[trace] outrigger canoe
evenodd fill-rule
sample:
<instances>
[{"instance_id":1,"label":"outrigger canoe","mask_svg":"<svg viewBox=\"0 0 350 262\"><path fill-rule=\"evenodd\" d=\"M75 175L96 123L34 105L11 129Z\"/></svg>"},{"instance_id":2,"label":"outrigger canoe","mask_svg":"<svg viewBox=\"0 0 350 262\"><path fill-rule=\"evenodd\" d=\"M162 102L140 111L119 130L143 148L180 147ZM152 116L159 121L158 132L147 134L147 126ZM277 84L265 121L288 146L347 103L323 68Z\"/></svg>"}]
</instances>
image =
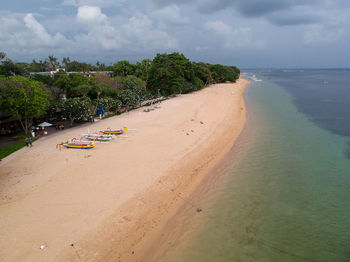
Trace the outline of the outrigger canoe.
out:
<instances>
[{"instance_id":1,"label":"outrigger canoe","mask_svg":"<svg viewBox=\"0 0 350 262\"><path fill-rule=\"evenodd\" d=\"M109 128L105 129L107 130L101 130L102 133L106 135L108 134L111 135L120 135L124 133L127 129L128 128L125 128L117 130L113 130Z\"/></svg>"},{"instance_id":2,"label":"outrigger canoe","mask_svg":"<svg viewBox=\"0 0 350 262\"><path fill-rule=\"evenodd\" d=\"M91 149L95 147L96 146L96 142L94 141L84 141L78 140L73 138L69 141L65 143L62 143L62 147L63 146L67 148L82 149Z\"/></svg>"},{"instance_id":3,"label":"outrigger canoe","mask_svg":"<svg viewBox=\"0 0 350 262\"><path fill-rule=\"evenodd\" d=\"M91 134L82 134L82 138L83 137L91 141L108 142L113 139L113 136L111 135L107 135Z\"/></svg>"}]
</instances>

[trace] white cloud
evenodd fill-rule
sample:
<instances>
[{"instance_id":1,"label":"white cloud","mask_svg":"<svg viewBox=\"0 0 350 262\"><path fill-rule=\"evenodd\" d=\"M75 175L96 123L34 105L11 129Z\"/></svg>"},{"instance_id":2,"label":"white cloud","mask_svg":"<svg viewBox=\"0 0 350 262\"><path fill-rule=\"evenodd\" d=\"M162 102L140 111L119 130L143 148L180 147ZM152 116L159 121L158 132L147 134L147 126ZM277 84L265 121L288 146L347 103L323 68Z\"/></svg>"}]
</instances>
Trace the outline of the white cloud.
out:
<instances>
[{"instance_id":1,"label":"white cloud","mask_svg":"<svg viewBox=\"0 0 350 262\"><path fill-rule=\"evenodd\" d=\"M154 10L153 14L157 19L166 24L175 25L182 25L189 24L190 22L189 18L185 17L181 14L180 9L177 5L171 5L155 11Z\"/></svg>"},{"instance_id":2,"label":"white cloud","mask_svg":"<svg viewBox=\"0 0 350 262\"><path fill-rule=\"evenodd\" d=\"M98 60L109 62L118 59L136 59L151 56L157 52L183 52L195 60L199 59L213 62L224 63L240 57L242 63L254 65L257 61L253 55L276 57L277 64L282 64L289 59L294 59L294 54L303 54L310 60L313 56L307 46L317 46L323 53L334 49L343 56L343 61L350 61L346 54L350 54L349 49L349 5L347 1L309 0L313 3L297 0L289 0L294 3L287 8L276 8L277 0L257 1L234 0L189 1L183 0L135 0L131 1L121 0L65 0L53 1L44 2L38 1L29 7L39 13L27 14L27 5L15 7L11 4L5 5L0 12L0 48L12 58L20 61L46 57L50 54L88 61ZM208 7L205 13L198 11L198 6L206 2ZM14 8L24 13L13 13ZM282 58L278 54L287 54ZM264 52L259 51L263 48Z\"/></svg>"},{"instance_id":3,"label":"white cloud","mask_svg":"<svg viewBox=\"0 0 350 262\"><path fill-rule=\"evenodd\" d=\"M28 39L45 46L56 46L65 41L66 40L64 36L62 34L58 33L57 33L53 36L52 36L45 30L44 26L39 23L32 14L26 14L23 19L24 22L26 27L32 31L36 37L37 38Z\"/></svg>"},{"instance_id":4,"label":"white cloud","mask_svg":"<svg viewBox=\"0 0 350 262\"><path fill-rule=\"evenodd\" d=\"M260 42L254 39L253 40L253 35L252 30L248 27L241 27L234 29L222 21L217 20L215 21L209 21L205 23L205 28L212 32L216 40L218 40L218 45L221 41L225 48L260 48L264 46L260 40Z\"/></svg>"},{"instance_id":5,"label":"white cloud","mask_svg":"<svg viewBox=\"0 0 350 262\"><path fill-rule=\"evenodd\" d=\"M37 21L32 14L27 14L24 18L25 25L31 30L33 31L33 32L44 44L49 45L52 40L52 37L48 34L43 26L39 23Z\"/></svg>"},{"instance_id":6,"label":"white cloud","mask_svg":"<svg viewBox=\"0 0 350 262\"><path fill-rule=\"evenodd\" d=\"M86 5L89 6L97 6L101 7L114 6L119 5L127 1L125 0L64 0L63 3L63 5L70 6L75 6L77 7Z\"/></svg>"},{"instance_id":7,"label":"white cloud","mask_svg":"<svg viewBox=\"0 0 350 262\"><path fill-rule=\"evenodd\" d=\"M45 27L48 32L59 32L66 35L70 35L80 31L86 27L81 23L77 23L77 18L76 16L64 15L58 15L56 16L50 17L49 19L45 20Z\"/></svg>"},{"instance_id":8,"label":"white cloud","mask_svg":"<svg viewBox=\"0 0 350 262\"><path fill-rule=\"evenodd\" d=\"M177 41L167 33L159 29L148 16L141 14L129 18L121 17L118 19L119 23L114 24L111 19L101 12L100 7L90 6L83 6L78 8L77 19L80 23L87 25L85 29L87 33L82 33L75 37L74 39L85 46L101 47L105 50L121 50L138 51L165 50L177 47Z\"/></svg>"},{"instance_id":9,"label":"white cloud","mask_svg":"<svg viewBox=\"0 0 350 262\"><path fill-rule=\"evenodd\" d=\"M129 16L124 13L118 16L108 17L98 6L79 6L74 17L70 16L59 16L44 20L39 22L33 14L23 14L7 13L0 16L0 23L3 27L0 31L0 42L1 50L6 52L11 58L22 57L45 57L49 54L53 54L59 56L65 56L94 57L110 57L111 54L118 54L132 53L136 55L146 54L153 54L157 52L161 52L172 51L178 47L178 43L175 37L169 34L156 23L148 16L139 12L135 15Z\"/></svg>"},{"instance_id":10,"label":"white cloud","mask_svg":"<svg viewBox=\"0 0 350 262\"><path fill-rule=\"evenodd\" d=\"M157 28L153 22L149 17L145 15L139 16L134 16L130 18L127 22L121 26L121 30L122 34L126 35L129 40L130 47L135 50L140 46L147 50L151 47L157 50L162 50L174 49L178 48L177 40L170 36L168 33Z\"/></svg>"},{"instance_id":11,"label":"white cloud","mask_svg":"<svg viewBox=\"0 0 350 262\"><path fill-rule=\"evenodd\" d=\"M102 13L100 7L94 6L80 6L78 9L77 16L77 20L82 23L91 24L102 23L106 21L107 20L107 16Z\"/></svg>"}]
</instances>

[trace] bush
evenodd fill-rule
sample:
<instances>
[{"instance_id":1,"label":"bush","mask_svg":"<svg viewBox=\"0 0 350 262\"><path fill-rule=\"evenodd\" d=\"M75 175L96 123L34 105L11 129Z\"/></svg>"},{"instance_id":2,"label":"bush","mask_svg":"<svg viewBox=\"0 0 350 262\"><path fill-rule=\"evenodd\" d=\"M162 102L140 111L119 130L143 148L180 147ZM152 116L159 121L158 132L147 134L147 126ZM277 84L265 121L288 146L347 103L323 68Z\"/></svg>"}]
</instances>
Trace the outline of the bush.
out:
<instances>
[{"instance_id":1,"label":"bush","mask_svg":"<svg viewBox=\"0 0 350 262\"><path fill-rule=\"evenodd\" d=\"M197 90L198 90L204 87L204 83L203 82L200 78L196 77L194 77L193 81L193 85L196 91Z\"/></svg>"},{"instance_id":2,"label":"bush","mask_svg":"<svg viewBox=\"0 0 350 262\"><path fill-rule=\"evenodd\" d=\"M115 112L121 108L122 106L122 102L120 100L109 97L103 97L98 100L98 107L103 107L108 113L108 111Z\"/></svg>"},{"instance_id":3,"label":"bush","mask_svg":"<svg viewBox=\"0 0 350 262\"><path fill-rule=\"evenodd\" d=\"M152 63L147 84L148 89L154 94L158 94L157 93L159 89L162 95L166 96L179 93L187 92L188 88L184 86L186 82L192 82L194 75L193 66L191 62L182 54L176 53L170 54L157 54Z\"/></svg>"},{"instance_id":4,"label":"bush","mask_svg":"<svg viewBox=\"0 0 350 262\"><path fill-rule=\"evenodd\" d=\"M137 94L136 94L130 90L126 89L127 90L122 90L118 92L117 99L121 101L122 102L122 106L127 108L131 108L135 107L138 103L139 102L139 98L138 98Z\"/></svg>"},{"instance_id":5,"label":"bush","mask_svg":"<svg viewBox=\"0 0 350 262\"><path fill-rule=\"evenodd\" d=\"M65 100L61 99L57 101L52 105L49 108L47 112L48 116L52 118L56 118L62 120L69 119L71 127L75 121L84 121L88 119L93 113L93 106L90 99L86 97L77 97L75 98L70 98Z\"/></svg>"}]
</instances>

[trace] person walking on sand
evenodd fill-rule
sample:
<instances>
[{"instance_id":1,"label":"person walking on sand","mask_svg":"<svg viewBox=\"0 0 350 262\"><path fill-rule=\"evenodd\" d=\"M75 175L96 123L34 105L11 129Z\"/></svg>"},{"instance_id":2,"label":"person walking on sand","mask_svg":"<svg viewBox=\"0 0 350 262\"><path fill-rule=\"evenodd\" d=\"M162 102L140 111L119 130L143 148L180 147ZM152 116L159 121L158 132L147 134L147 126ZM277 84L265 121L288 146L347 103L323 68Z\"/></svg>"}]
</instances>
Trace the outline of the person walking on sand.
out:
<instances>
[{"instance_id":1,"label":"person walking on sand","mask_svg":"<svg viewBox=\"0 0 350 262\"><path fill-rule=\"evenodd\" d=\"M30 146L31 148L32 146L32 138L30 137L28 138L28 142ZM27 144L27 146L28 146L28 145Z\"/></svg>"}]
</instances>

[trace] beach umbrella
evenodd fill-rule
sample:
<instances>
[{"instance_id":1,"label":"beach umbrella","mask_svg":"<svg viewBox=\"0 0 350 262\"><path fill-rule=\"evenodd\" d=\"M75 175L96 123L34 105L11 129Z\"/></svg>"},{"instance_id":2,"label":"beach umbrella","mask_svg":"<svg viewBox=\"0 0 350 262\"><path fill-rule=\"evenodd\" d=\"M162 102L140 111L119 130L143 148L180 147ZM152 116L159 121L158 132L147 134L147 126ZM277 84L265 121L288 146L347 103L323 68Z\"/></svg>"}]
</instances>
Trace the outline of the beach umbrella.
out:
<instances>
[{"instance_id":1,"label":"beach umbrella","mask_svg":"<svg viewBox=\"0 0 350 262\"><path fill-rule=\"evenodd\" d=\"M53 125L47 122L44 122L40 124L37 126L44 127L48 127Z\"/></svg>"}]
</instances>

